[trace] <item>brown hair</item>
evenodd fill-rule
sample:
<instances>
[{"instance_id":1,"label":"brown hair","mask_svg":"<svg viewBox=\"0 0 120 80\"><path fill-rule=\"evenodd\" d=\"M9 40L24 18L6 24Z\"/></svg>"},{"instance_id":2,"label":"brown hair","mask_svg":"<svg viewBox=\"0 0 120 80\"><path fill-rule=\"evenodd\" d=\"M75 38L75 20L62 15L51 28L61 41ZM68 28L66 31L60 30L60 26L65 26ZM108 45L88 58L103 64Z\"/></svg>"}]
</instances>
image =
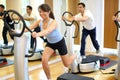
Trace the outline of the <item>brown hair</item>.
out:
<instances>
[{"instance_id":1,"label":"brown hair","mask_svg":"<svg viewBox=\"0 0 120 80\"><path fill-rule=\"evenodd\" d=\"M31 10L32 10L32 6L28 5L26 7L30 9Z\"/></svg>"},{"instance_id":2,"label":"brown hair","mask_svg":"<svg viewBox=\"0 0 120 80\"><path fill-rule=\"evenodd\" d=\"M0 4L0 7L4 9L5 8L3 4Z\"/></svg>"},{"instance_id":3,"label":"brown hair","mask_svg":"<svg viewBox=\"0 0 120 80\"><path fill-rule=\"evenodd\" d=\"M53 19L55 19L53 12L51 10L50 6L47 4L41 4L38 8L38 9L42 9L43 11L48 12L50 11L49 17Z\"/></svg>"},{"instance_id":4,"label":"brown hair","mask_svg":"<svg viewBox=\"0 0 120 80\"><path fill-rule=\"evenodd\" d=\"M85 8L86 7L84 3L80 2L82 3L78 3L78 5L81 5Z\"/></svg>"}]
</instances>

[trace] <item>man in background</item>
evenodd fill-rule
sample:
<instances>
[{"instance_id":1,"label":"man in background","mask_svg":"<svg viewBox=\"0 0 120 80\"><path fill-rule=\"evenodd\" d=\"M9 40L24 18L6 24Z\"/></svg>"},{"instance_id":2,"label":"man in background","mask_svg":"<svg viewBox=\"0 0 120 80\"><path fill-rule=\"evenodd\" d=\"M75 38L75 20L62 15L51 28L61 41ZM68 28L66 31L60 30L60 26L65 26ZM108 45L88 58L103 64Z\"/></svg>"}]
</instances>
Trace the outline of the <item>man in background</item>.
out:
<instances>
[{"instance_id":1,"label":"man in background","mask_svg":"<svg viewBox=\"0 0 120 80\"><path fill-rule=\"evenodd\" d=\"M81 43L80 55L82 56L82 59L85 59L86 57L85 51L86 41L87 36L89 35L93 44L94 48L96 49L96 53L100 53L100 45L99 45L97 40L96 39L96 26L94 18L91 12L90 11L85 9L85 6L87 6L83 3L78 3L78 9L79 13L74 16L70 18L69 17L67 18L63 17L64 20L70 21L70 22L74 20L80 22L82 22L83 26L82 34Z\"/></svg>"},{"instance_id":2,"label":"man in background","mask_svg":"<svg viewBox=\"0 0 120 80\"><path fill-rule=\"evenodd\" d=\"M27 26L29 26L34 23L37 19L36 15L34 14L32 10L32 6L28 5L27 7L26 5L26 13L23 15L24 19L25 21L26 19ZM34 39L31 35L30 46L30 51L29 49L30 52L33 51ZM38 24L38 27L33 30L36 32L40 32L40 28Z\"/></svg>"},{"instance_id":3,"label":"man in background","mask_svg":"<svg viewBox=\"0 0 120 80\"><path fill-rule=\"evenodd\" d=\"M8 30L5 24L5 20L2 18L4 18L4 13L7 11L4 10L5 8L3 4L0 4L0 19L3 19L4 22L3 31L2 30L2 35L4 42L4 48L8 46L8 42L7 35ZM14 29L14 25L11 19L10 18L9 14L6 18L6 22L9 24L12 29ZM13 40L13 36L10 35L10 36Z\"/></svg>"}]
</instances>

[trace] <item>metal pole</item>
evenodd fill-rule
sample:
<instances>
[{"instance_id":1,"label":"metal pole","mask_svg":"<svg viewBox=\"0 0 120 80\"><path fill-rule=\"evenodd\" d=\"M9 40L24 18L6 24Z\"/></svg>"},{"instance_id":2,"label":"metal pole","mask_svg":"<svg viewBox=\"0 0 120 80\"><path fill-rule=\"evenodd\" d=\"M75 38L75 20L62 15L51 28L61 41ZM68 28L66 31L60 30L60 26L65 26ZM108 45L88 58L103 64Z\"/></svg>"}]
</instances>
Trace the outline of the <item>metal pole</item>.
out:
<instances>
[{"instance_id":1,"label":"metal pole","mask_svg":"<svg viewBox=\"0 0 120 80\"><path fill-rule=\"evenodd\" d=\"M25 54L29 53L28 52L28 47L29 41L28 43L29 39L28 41L29 37L29 36L24 34L20 37L14 37L14 54L15 52L14 56L14 60L15 74L15 80L29 80L28 69L28 58L25 58Z\"/></svg>"},{"instance_id":2,"label":"metal pole","mask_svg":"<svg viewBox=\"0 0 120 80\"><path fill-rule=\"evenodd\" d=\"M75 25L71 25L73 26L67 26L67 31L66 35L67 35L65 39L66 39L67 49L68 49L68 53L70 56L74 54L75 54L74 49L74 38L72 38L74 35L75 29ZM71 64L70 68L72 73L78 73L79 72L78 67L78 63L76 59L75 59L73 63Z\"/></svg>"},{"instance_id":3,"label":"metal pole","mask_svg":"<svg viewBox=\"0 0 120 80\"><path fill-rule=\"evenodd\" d=\"M120 80L120 42L118 42L118 63L117 61L118 64L116 69L115 76L117 80Z\"/></svg>"},{"instance_id":4,"label":"metal pole","mask_svg":"<svg viewBox=\"0 0 120 80\"><path fill-rule=\"evenodd\" d=\"M117 65L118 63L115 73L115 78L118 80L120 80L120 42L116 43L118 44L118 60ZM118 40L120 40L120 33L118 35ZM119 30L120 31L120 27Z\"/></svg>"},{"instance_id":5,"label":"metal pole","mask_svg":"<svg viewBox=\"0 0 120 80\"><path fill-rule=\"evenodd\" d=\"M119 47L118 60L118 61L117 73L118 71L117 75L118 73L117 79L120 80L120 44L119 42Z\"/></svg>"}]
</instances>

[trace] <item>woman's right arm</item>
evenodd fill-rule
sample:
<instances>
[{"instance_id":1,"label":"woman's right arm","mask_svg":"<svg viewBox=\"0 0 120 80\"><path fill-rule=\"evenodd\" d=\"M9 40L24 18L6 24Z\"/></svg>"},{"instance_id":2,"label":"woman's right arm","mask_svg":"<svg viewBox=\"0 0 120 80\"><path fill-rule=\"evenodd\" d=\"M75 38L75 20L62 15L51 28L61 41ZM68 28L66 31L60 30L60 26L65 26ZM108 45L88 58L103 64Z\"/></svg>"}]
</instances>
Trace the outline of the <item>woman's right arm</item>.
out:
<instances>
[{"instance_id":1,"label":"woman's right arm","mask_svg":"<svg viewBox=\"0 0 120 80\"><path fill-rule=\"evenodd\" d=\"M39 26L41 20L39 20L30 25L30 27L29 27L31 30Z\"/></svg>"},{"instance_id":2,"label":"woman's right arm","mask_svg":"<svg viewBox=\"0 0 120 80\"><path fill-rule=\"evenodd\" d=\"M30 31L31 30L39 26L41 20L39 20L35 22L29 26ZM29 30L25 29L25 33L26 32Z\"/></svg>"},{"instance_id":3,"label":"woman's right arm","mask_svg":"<svg viewBox=\"0 0 120 80\"><path fill-rule=\"evenodd\" d=\"M113 16L112 19L115 20L116 20L120 22L120 17Z\"/></svg>"}]
</instances>

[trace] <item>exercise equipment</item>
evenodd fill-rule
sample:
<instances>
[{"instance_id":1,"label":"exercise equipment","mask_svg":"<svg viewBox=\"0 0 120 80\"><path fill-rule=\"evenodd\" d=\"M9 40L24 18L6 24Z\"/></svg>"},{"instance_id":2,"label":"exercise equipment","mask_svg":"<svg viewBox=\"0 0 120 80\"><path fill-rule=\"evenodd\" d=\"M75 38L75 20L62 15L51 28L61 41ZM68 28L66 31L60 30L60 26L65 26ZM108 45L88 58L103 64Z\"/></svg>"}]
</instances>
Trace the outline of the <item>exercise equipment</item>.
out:
<instances>
[{"instance_id":1,"label":"exercise equipment","mask_svg":"<svg viewBox=\"0 0 120 80\"><path fill-rule=\"evenodd\" d=\"M78 64L79 67L78 68L80 72L85 73L92 72L98 70L99 70L100 66L100 61L98 57L92 55L88 55L88 57L87 55L85 59L81 59L83 60L79 63Z\"/></svg>"},{"instance_id":2,"label":"exercise equipment","mask_svg":"<svg viewBox=\"0 0 120 80\"><path fill-rule=\"evenodd\" d=\"M31 57L28 58L28 61L32 62L33 61L40 61L42 59L42 55L43 49L42 49L35 51L35 54ZM28 53L31 54L31 52Z\"/></svg>"},{"instance_id":3,"label":"exercise equipment","mask_svg":"<svg viewBox=\"0 0 120 80\"><path fill-rule=\"evenodd\" d=\"M28 61L37 61L41 60L42 56L42 54L43 50L39 50L34 52L36 53L31 57L28 58ZM31 54L31 52L28 53Z\"/></svg>"},{"instance_id":4,"label":"exercise equipment","mask_svg":"<svg viewBox=\"0 0 120 80\"><path fill-rule=\"evenodd\" d=\"M98 58L100 61L100 67L108 66L111 62L109 58L107 57L97 56L95 57L99 57Z\"/></svg>"},{"instance_id":5,"label":"exercise equipment","mask_svg":"<svg viewBox=\"0 0 120 80\"><path fill-rule=\"evenodd\" d=\"M36 47L35 54L31 57L28 58L28 61L40 61L42 57L42 53L44 49L43 44L44 43L42 39L38 37L37 39L36 37L37 43L38 45ZM29 51L29 54L33 53L31 52L33 51Z\"/></svg>"},{"instance_id":6,"label":"exercise equipment","mask_svg":"<svg viewBox=\"0 0 120 80\"><path fill-rule=\"evenodd\" d=\"M100 64L99 59L98 59L94 56L87 56L85 60L84 58L81 63L81 60L79 63L79 60L75 59L73 63L70 68L72 73L87 72L92 72L98 70L99 70L100 66ZM67 28L65 32L66 42L67 43L68 51L68 52L71 56L74 52L74 49L73 51L74 48L73 49L74 44L74 38L76 38L79 32L79 25L74 19L72 22L68 22L65 20L63 20ZM73 16L72 13L65 11L67 12L64 12L62 16L65 17L66 14L69 14L66 16ZM77 30L78 28L76 35L74 36L73 37L75 29L74 28L73 24L77 25ZM80 57L77 59L82 59ZM66 36L67 33L69 35ZM76 55L81 56L79 54Z\"/></svg>"},{"instance_id":7,"label":"exercise equipment","mask_svg":"<svg viewBox=\"0 0 120 80\"><path fill-rule=\"evenodd\" d=\"M83 68L83 70L81 69L80 68L81 72L92 72L97 70L101 70L99 69L104 70L116 64L116 61L110 60L110 58L101 56L91 55L87 55L85 60L84 58L81 63L79 63L87 66L83 66L81 65L81 68ZM95 66L90 65L92 64ZM84 69L85 69L85 70L84 71ZM88 70L87 71L87 69L88 69Z\"/></svg>"},{"instance_id":8,"label":"exercise equipment","mask_svg":"<svg viewBox=\"0 0 120 80\"><path fill-rule=\"evenodd\" d=\"M74 74L69 73L65 73L61 75L56 79L59 80L95 80L92 78L83 76L79 76Z\"/></svg>"},{"instance_id":9,"label":"exercise equipment","mask_svg":"<svg viewBox=\"0 0 120 80\"><path fill-rule=\"evenodd\" d=\"M48 42L46 41L48 40L43 37L38 38L40 37L36 38L38 46L36 46L35 54L31 57L28 58L28 61L38 61L42 59L42 56L44 48L43 45L45 44L42 44ZM31 52L33 51L29 51L29 54L33 53ZM39 45L40 44L42 45Z\"/></svg>"},{"instance_id":10,"label":"exercise equipment","mask_svg":"<svg viewBox=\"0 0 120 80\"><path fill-rule=\"evenodd\" d=\"M14 57L15 64L14 62L15 72L15 80L29 80L28 73L28 63L27 65L28 61L28 57L29 57L33 56L36 48L36 43L37 43L35 38L34 37L35 41L34 46L32 54L29 54L28 56L28 42L29 44L28 39L28 35L24 34L23 35L25 28L30 32L32 33L32 31L27 27L25 22L23 18L17 11L13 10L7 10L5 14L4 15L5 23L7 28L8 28L10 35L14 36L14 54L15 52ZM18 30L12 30L9 25L8 23L7 25L6 18L9 14L12 20L14 24L15 22L16 24L20 23L21 26L18 28L16 29Z\"/></svg>"},{"instance_id":11,"label":"exercise equipment","mask_svg":"<svg viewBox=\"0 0 120 80\"><path fill-rule=\"evenodd\" d=\"M0 60L1 64L0 62L0 68L6 67L12 65L14 65L14 61L12 60L1 57Z\"/></svg>"},{"instance_id":12,"label":"exercise equipment","mask_svg":"<svg viewBox=\"0 0 120 80\"><path fill-rule=\"evenodd\" d=\"M13 45L9 45L6 47L0 46L0 56L6 56L13 55L15 53L13 52L14 46Z\"/></svg>"},{"instance_id":13,"label":"exercise equipment","mask_svg":"<svg viewBox=\"0 0 120 80\"><path fill-rule=\"evenodd\" d=\"M7 59L2 57L0 57L0 66L2 66L6 64L7 64Z\"/></svg>"},{"instance_id":14,"label":"exercise equipment","mask_svg":"<svg viewBox=\"0 0 120 80\"><path fill-rule=\"evenodd\" d=\"M63 20L66 26L66 29L64 34L67 46L68 52L69 56L70 55L74 54L74 46L73 48L74 42L74 38L76 38L78 36L79 32L79 25L76 21L68 22L65 20ZM70 69L72 73L78 73L79 72L78 68L78 64L76 58L72 64L71 63ZM73 16L72 13L66 11L61 15L64 17L69 16ZM74 37L75 28L76 30L75 26L76 25L77 29L77 33L76 33ZM73 26L73 24L74 24L74 25Z\"/></svg>"},{"instance_id":15,"label":"exercise equipment","mask_svg":"<svg viewBox=\"0 0 120 80\"><path fill-rule=\"evenodd\" d=\"M119 42L118 45L118 65L116 69L115 74L116 79L120 80L120 34L119 33L120 29L120 25L118 20L114 20L115 26L116 24L117 32L115 40L118 42ZM120 13L120 11L117 11L114 15L115 17L119 17Z\"/></svg>"},{"instance_id":16,"label":"exercise equipment","mask_svg":"<svg viewBox=\"0 0 120 80\"><path fill-rule=\"evenodd\" d=\"M71 36L73 37L71 38L77 38L77 37L79 33L79 23L78 25L77 21L73 20L72 22L67 22L67 21L63 19L64 22L66 26L66 29L64 35L66 38L66 34L68 30L69 32L69 26L70 28L73 24L77 26L76 30L77 29L75 36ZM67 15L65 14L69 14L66 16L72 16L74 15L70 12L66 11L61 15L64 17ZM75 35L74 34L75 29L73 27L73 33L72 31L73 34L71 35Z\"/></svg>"}]
</instances>

